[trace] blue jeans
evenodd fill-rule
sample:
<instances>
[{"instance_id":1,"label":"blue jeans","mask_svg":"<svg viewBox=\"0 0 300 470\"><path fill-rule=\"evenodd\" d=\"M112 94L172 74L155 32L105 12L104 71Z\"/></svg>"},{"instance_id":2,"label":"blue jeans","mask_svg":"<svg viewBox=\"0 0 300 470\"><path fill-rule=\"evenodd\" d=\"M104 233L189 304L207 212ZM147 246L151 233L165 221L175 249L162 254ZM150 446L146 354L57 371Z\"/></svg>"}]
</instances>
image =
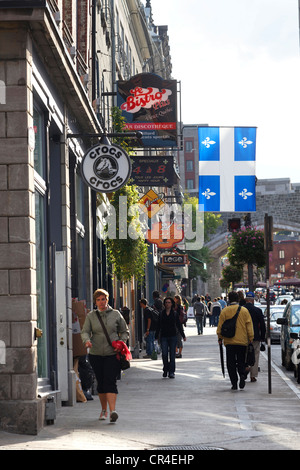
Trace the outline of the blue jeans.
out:
<instances>
[{"instance_id":1,"label":"blue jeans","mask_svg":"<svg viewBox=\"0 0 300 470\"><path fill-rule=\"evenodd\" d=\"M155 331L149 331L149 333L147 337L146 338L146 354L150 356L151 356L152 353L154 349Z\"/></svg>"},{"instance_id":2,"label":"blue jeans","mask_svg":"<svg viewBox=\"0 0 300 470\"><path fill-rule=\"evenodd\" d=\"M201 315L197 315L195 316L197 328L198 334L202 334L203 332L203 317L205 316Z\"/></svg>"},{"instance_id":3,"label":"blue jeans","mask_svg":"<svg viewBox=\"0 0 300 470\"><path fill-rule=\"evenodd\" d=\"M175 372L175 358L176 352L177 336L174 336L170 337L161 337L161 346L163 365L163 371L166 373L170 374L174 374Z\"/></svg>"}]
</instances>

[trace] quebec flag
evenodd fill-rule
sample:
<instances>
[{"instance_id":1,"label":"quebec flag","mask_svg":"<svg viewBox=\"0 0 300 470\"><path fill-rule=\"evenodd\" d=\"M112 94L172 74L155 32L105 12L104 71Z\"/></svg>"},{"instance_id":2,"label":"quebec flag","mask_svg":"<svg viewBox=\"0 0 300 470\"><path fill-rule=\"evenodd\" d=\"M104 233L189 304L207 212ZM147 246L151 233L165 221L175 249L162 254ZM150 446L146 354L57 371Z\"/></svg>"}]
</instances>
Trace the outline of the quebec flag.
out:
<instances>
[{"instance_id":1,"label":"quebec flag","mask_svg":"<svg viewBox=\"0 0 300 470\"><path fill-rule=\"evenodd\" d=\"M199 204L203 204L205 212L256 212L255 179L256 181L255 171L256 149L256 128L244 127L198 127L199 149Z\"/></svg>"}]
</instances>

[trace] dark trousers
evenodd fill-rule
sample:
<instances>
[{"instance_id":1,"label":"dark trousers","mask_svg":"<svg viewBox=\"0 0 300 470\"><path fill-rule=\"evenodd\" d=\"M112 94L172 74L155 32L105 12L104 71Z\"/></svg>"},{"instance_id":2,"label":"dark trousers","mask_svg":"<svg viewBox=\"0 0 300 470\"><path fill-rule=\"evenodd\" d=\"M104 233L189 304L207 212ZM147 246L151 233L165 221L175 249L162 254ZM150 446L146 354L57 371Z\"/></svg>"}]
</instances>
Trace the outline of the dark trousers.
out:
<instances>
[{"instance_id":1,"label":"dark trousers","mask_svg":"<svg viewBox=\"0 0 300 470\"><path fill-rule=\"evenodd\" d=\"M245 366L246 351L247 347L242 345L226 345L226 356L227 368L230 379L233 386L236 386L238 382L238 375L246 377Z\"/></svg>"},{"instance_id":2,"label":"dark trousers","mask_svg":"<svg viewBox=\"0 0 300 470\"><path fill-rule=\"evenodd\" d=\"M107 356L102 356L89 354L89 360L92 367L94 371L97 381L97 389L98 393L113 393L118 394L117 385L117 380L119 376L120 372L120 362L115 355Z\"/></svg>"},{"instance_id":3,"label":"dark trousers","mask_svg":"<svg viewBox=\"0 0 300 470\"><path fill-rule=\"evenodd\" d=\"M174 337L161 337L161 346L163 365L163 370L165 373L174 374L175 372L175 358L176 352L177 336L172 336Z\"/></svg>"}]
</instances>

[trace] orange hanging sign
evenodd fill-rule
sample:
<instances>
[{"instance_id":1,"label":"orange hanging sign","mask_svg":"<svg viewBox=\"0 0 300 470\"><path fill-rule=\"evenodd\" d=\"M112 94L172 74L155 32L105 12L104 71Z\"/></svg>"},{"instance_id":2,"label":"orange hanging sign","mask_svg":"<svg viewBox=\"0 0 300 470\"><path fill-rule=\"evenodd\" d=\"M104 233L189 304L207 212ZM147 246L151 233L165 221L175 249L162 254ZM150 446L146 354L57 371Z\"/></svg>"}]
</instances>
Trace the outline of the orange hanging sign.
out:
<instances>
[{"instance_id":1,"label":"orange hanging sign","mask_svg":"<svg viewBox=\"0 0 300 470\"><path fill-rule=\"evenodd\" d=\"M171 248L178 243L183 240L184 236L183 224L172 223L170 224L164 224L161 222L156 222L152 224L151 230L148 230L147 237L146 237L148 242L155 244L160 248L165 249Z\"/></svg>"}]
</instances>

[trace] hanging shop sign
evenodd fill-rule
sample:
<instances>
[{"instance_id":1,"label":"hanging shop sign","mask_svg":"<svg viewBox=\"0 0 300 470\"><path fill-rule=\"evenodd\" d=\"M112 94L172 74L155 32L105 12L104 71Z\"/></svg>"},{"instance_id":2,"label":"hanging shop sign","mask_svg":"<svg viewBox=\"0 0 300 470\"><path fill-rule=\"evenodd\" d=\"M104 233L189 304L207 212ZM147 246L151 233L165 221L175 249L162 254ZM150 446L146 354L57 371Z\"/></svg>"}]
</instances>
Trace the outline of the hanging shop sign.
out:
<instances>
[{"instance_id":1,"label":"hanging shop sign","mask_svg":"<svg viewBox=\"0 0 300 470\"><path fill-rule=\"evenodd\" d=\"M147 214L149 219L150 219L160 211L165 205L163 201L163 196L165 195L159 195L156 193L151 189L138 201L139 207Z\"/></svg>"},{"instance_id":2,"label":"hanging shop sign","mask_svg":"<svg viewBox=\"0 0 300 470\"><path fill-rule=\"evenodd\" d=\"M136 156L132 157L132 173L131 178L132 184L135 184L139 186L171 187L177 183L178 177L174 168L174 161L173 156L167 155L169 156Z\"/></svg>"},{"instance_id":3,"label":"hanging shop sign","mask_svg":"<svg viewBox=\"0 0 300 470\"><path fill-rule=\"evenodd\" d=\"M170 224L159 222L152 223L151 230L148 230L147 237L146 236L147 241L153 244L156 244L158 248L163 249L167 249L171 248L176 245L183 240L184 236L183 224L177 224L174 221ZM181 259L185 256L180 255ZM166 263L163 261L164 264L168 264ZM178 264L175 265L178 266Z\"/></svg>"},{"instance_id":4,"label":"hanging shop sign","mask_svg":"<svg viewBox=\"0 0 300 470\"><path fill-rule=\"evenodd\" d=\"M120 146L103 144L99 143L88 150L83 158L81 167L84 180L93 190L100 192L108 193L113 192L124 186L130 177L131 173L131 161L129 156Z\"/></svg>"},{"instance_id":5,"label":"hanging shop sign","mask_svg":"<svg viewBox=\"0 0 300 470\"><path fill-rule=\"evenodd\" d=\"M163 265L172 266L183 266L187 264L188 264L188 256L186 255L173 254L171 255L163 255L162 258L162 263Z\"/></svg>"},{"instance_id":6,"label":"hanging shop sign","mask_svg":"<svg viewBox=\"0 0 300 470\"><path fill-rule=\"evenodd\" d=\"M177 80L165 80L161 77L157 75L149 73L143 73L137 75L126 81L117 81L117 105L121 110L126 122L125 127L131 131L139 131L143 133L142 137L135 142L134 147L148 147L152 148L169 147L173 147L177 146Z\"/></svg>"}]
</instances>

